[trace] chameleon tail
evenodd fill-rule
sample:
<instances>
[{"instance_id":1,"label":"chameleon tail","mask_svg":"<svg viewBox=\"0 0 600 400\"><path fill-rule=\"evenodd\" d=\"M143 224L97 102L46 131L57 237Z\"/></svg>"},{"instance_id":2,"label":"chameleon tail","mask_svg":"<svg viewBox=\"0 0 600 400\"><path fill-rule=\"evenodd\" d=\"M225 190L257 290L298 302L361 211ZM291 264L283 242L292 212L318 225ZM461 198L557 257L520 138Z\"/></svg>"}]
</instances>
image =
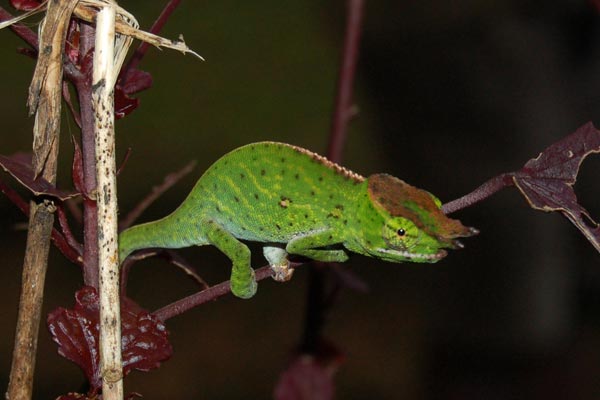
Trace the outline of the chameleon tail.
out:
<instances>
[{"instance_id":1,"label":"chameleon tail","mask_svg":"<svg viewBox=\"0 0 600 400\"><path fill-rule=\"evenodd\" d=\"M151 248L177 248L186 247L197 244L197 245L204 244L203 241L193 237L173 216L168 216L159 220L141 224L129 228L123 231L119 236L119 259L121 263L133 252L140 249Z\"/></svg>"}]
</instances>

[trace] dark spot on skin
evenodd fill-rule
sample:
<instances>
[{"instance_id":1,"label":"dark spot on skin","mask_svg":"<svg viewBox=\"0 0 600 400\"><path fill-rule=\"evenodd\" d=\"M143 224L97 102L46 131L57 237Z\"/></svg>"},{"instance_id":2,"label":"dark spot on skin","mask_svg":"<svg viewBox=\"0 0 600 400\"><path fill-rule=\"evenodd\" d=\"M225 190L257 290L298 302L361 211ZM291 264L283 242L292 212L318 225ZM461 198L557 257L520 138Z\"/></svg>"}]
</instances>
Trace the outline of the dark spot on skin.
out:
<instances>
[{"instance_id":1,"label":"dark spot on skin","mask_svg":"<svg viewBox=\"0 0 600 400\"><path fill-rule=\"evenodd\" d=\"M259 231L262 231L260 232L264 231L264 227L259 227Z\"/></svg>"},{"instance_id":2,"label":"dark spot on skin","mask_svg":"<svg viewBox=\"0 0 600 400\"><path fill-rule=\"evenodd\" d=\"M278 230L281 230L281 226L278 224L275 225Z\"/></svg>"},{"instance_id":3,"label":"dark spot on skin","mask_svg":"<svg viewBox=\"0 0 600 400\"><path fill-rule=\"evenodd\" d=\"M282 157L281 160L282 164L283 163L285 162L285 158Z\"/></svg>"},{"instance_id":4,"label":"dark spot on skin","mask_svg":"<svg viewBox=\"0 0 600 400\"><path fill-rule=\"evenodd\" d=\"M367 245L371 246L372 244L373 243L369 240L366 241Z\"/></svg>"},{"instance_id":5,"label":"dark spot on skin","mask_svg":"<svg viewBox=\"0 0 600 400\"><path fill-rule=\"evenodd\" d=\"M344 209L343 205L339 204L334 207L339 210L343 210Z\"/></svg>"},{"instance_id":6,"label":"dark spot on skin","mask_svg":"<svg viewBox=\"0 0 600 400\"><path fill-rule=\"evenodd\" d=\"M217 212L221 213L222 212L220 208L218 207L220 206L216 206L215 208Z\"/></svg>"},{"instance_id":7,"label":"dark spot on skin","mask_svg":"<svg viewBox=\"0 0 600 400\"><path fill-rule=\"evenodd\" d=\"M213 183L213 188L216 189L217 187L216 183Z\"/></svg>"},{"instance_id":8,"label":"dark spot on skin","mask_svg":"<svg viewBox=\"0 0 600 400\"><path fill-rule=\"evenodd\" d=\"M293 222L289 222L288 224L291 228L293 226Z\"/></svg>"},{"instance_id":9,"label":"dark spot on skin","mask_svg":"<svg viewBox=\"0 0 600 400\"><path fill-rule=\"evenodd\" d=\"M319 182L322 182L323 181L323 177L321 176L318 178Z\"/></svg>"},{"instance_id":10,"label":"dark spot on skin","mask_svg":"<svg viewBox=\"0 0 600 400\"><path fill-rule=\"evenodd\" d=\"M299 174L295 174L294 176L297 181L299 178Z\"/></svg>"},{"instance_id":11,"label":"dark spot on skin","mask_svg":"<svg viewBox=\"0 0 600 400\"><path fill-rule=\"evenodd\" d=\"M304 218L307 219L308 219L308 214L304 214Z\"/></svg>"},{"instance_id":12,"label":"dark spot on skin","mask_svg":"<svg viewBox=\"0 0 600 400\"><path fill-rule=\"evenodd\" d=\"M245 178L245 175L242 173L240 173L240 177L241 179Z\"/></svg>"},{"instance_id":13,"label":"dark spot on skin","mask_svg":"<svg viewBox=\"0 0 600 400\"><path fill-rule=\"evenodd\" d=\"M343 224L346 225L347 225L348 221L347 220L343 220Z\"/></svg>"},{"instance_id":14,"label":"dark spot on skin","mask_svg":"<svg viewBox=\"0 0 600 400\"><path fill-rule=\"evenodd\" d=\"M332 235L329 235L328 239L331 240L332 240Z\"/></svg>"},{"instance_id":15,"label":"dark spot on skin","mask_svg":"<svg viewBox=\"0 0 600 400\"><path fill-rule=\"evenodd\" d=\"M333 199L333 194L330 194L329 197L329 199Z\"/></svg>"},{"instance_id":16,"label":"dark spot on skin","mask_svg":"<svg viewBox=\"0 0 600 400\"><path fill-rule=\"evenodd\" d=\"M232 217L230 217L227 219L231 222L233 222L232 219Z\"/></svg>"},{"instance_id":17,"label":"dark spot on skin","mask_svg":"<svg viewBox=\"0 0 600 400\"><path fill-rule=\"evenodd\" d=\"M255 193L254 196L257 201L259 197L258 194Z\"/></svg>"},{"instance_id":18,"label":"dark spot on skin","mask_svg":"<svg viewBox=\"0 0 600 400\"><path fill-rule=\"evenodd\" d=\"M239 198L236 196L234 196L234 198L235 202L239 202Z\"/></svg>"},{"instance_id":19,"label":"dark spot on skin","mask_svg":"<svg viewBox=\"0 0 600 400\"><path fill-rule=\"evenodd\" d=\"M314 196L315 194L314 190L313 192L312 190L310 193L311 196Z\"/></svg>"},{"instance_id":20,"label":"dark spot on skin","mask_svg":"<svg viewBox=\"0 0 600 400\"><path fill-rule=\"evenodd\" d=\"M261 171L261 176L263 176L267 173L266 172L263 168Z\"/></svg>"}]
</instances>

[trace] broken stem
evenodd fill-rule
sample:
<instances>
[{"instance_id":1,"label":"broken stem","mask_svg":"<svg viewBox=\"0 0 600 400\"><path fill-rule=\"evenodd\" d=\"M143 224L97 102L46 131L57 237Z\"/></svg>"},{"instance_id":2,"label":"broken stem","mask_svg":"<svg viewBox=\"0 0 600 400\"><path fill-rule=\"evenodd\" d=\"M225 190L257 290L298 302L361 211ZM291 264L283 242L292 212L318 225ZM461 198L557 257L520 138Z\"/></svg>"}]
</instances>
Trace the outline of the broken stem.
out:
<instances>
[{"instance_id":1,"label":"broken stem","mask_svg":"<svg viewBox=\"0 0 600 400\"><path fill-rule=\"evenodd\" d=\"M99 342L103 400L123 400L121 340L121 329L119 283L119 260L118 253L116 171L114 123L114 69L116 7L114 3L109 3L97 13L93 76L92 107L94 111L95 143L96 162L98 237L100 315L100 338Z\"/></svg>"}]
</instances>

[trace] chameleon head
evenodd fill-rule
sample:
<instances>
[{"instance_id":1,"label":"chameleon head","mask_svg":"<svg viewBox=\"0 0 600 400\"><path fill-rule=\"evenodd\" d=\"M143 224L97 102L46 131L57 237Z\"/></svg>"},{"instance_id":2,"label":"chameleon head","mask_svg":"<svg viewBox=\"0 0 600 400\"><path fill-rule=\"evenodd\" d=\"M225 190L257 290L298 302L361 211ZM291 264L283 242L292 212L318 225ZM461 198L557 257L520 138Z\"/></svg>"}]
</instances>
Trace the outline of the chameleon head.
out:
<instances>
[{"instance_id":1,"label":"chameleon head","mask_svg":"<svg viewBox=\"0 0 600 400\"><path fill-rule=\"evenodd\" d=\"M395 177L385 174L374 174L367 179L365 200L362 205L362 217L359 242L361 253L392 262L418 262L433 263L445 257L447 248L461 248L462 244L456 238L467 237L479 233L476 229L463 226L460 221L448 218L441 210L441 201L430 193L412 186ZM369 215L366 221L364 215Z\"/></svg>"}]
</instances>

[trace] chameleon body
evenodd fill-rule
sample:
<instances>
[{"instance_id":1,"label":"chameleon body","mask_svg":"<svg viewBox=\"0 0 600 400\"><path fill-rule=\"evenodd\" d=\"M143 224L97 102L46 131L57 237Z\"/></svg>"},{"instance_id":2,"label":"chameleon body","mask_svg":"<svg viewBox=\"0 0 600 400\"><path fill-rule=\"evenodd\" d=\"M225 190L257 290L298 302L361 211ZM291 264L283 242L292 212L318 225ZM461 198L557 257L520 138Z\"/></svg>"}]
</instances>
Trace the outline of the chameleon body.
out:
<instances>
[{"instance_id":1,"label":"chameleon body","mask_svg":"<svg viewBox=\"0 0 600 400\"><path fill-rule=\"evenodd\" d=\"M386 174L376 174L365 178L305 149L283 143L259 142L235 149L218 160L202 175L185 201L171 214L159 220L134 226L121 233L119 254L121 262L133 251L145 248L178 248L196 245L214 245L232 260L231 287L233 294L242 298L252 297L256 291L254 272L250 265L250 251L242 241L265 242L264 255L276 272L276 279L285 280L292 276L288 264L288 254L298 255L319 261L343 262L347 260L349 251L393 262L436 262L446 255L445 248L461 247L455 238L475 235L476 230L462 225L459 221L448 218L440 210L441 202L428 192L409 185L399 179Z\"/></svg>"}]
</instances>

